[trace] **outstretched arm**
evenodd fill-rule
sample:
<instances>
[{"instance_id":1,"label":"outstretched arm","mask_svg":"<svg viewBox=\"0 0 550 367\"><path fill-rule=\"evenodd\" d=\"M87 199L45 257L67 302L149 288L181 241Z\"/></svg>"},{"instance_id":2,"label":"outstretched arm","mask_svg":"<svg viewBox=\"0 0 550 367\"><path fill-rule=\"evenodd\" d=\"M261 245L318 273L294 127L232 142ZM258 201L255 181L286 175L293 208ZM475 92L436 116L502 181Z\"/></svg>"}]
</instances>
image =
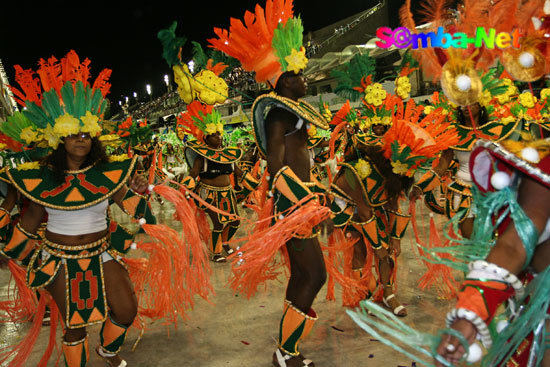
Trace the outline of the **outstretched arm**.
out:
<instances>
[{"instance_id":1,"label":"outstretched arm","mask_svg":"<svg viewBox=\"0 0 550 367\"><path fill-rule=\"evenodd\" d=\"M518 202L526 214L531 220L537 229L538 233L542 233L550 217L550 189L534 180L528 177L524 177L520 185L518 192ZM486 261L505 269L516 275L522 270L526 259L526 253L521 240L512 222L499 237L495 245L487 257ZM442 357L455 364L466 352L456 338L446 335L440 344L437 350ZM477 333L476 327L471 322L464 319L459 319L450 326L463 334L470 344L474 341ZM550 257L544 260L544 266L548 266L550 262Z\"/></svg>"}]
</instances>

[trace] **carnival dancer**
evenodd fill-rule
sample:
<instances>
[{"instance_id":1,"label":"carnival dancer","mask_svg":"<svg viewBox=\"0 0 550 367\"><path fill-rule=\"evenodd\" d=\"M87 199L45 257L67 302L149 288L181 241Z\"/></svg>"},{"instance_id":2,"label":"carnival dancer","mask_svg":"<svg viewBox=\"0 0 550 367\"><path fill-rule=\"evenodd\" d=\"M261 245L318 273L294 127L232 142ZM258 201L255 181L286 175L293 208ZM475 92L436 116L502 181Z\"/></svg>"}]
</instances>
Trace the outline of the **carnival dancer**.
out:
<instances>
[{"instance_id":1,"label":"carnival dancer","mask_svg":"<svg viewBox=\"0 0 550 367\"><path fill-rule=\"evenodd\" d=\"M1 253L19 261L31 256L27 271L27 284L34 289L47 289L62 312L65 327L63 350L67 366L87 366L88 350L86 326L102 323L101 342L96 351L111 366L127 366L118 354L125 338L127 328L132 324L137 312L137 302L128 274L120 258L125 249L117 247L121 242L112 241L106 213L109 200L116 201L127 213L153 221L144 193L148 188L147 180L140 176L132 176L136 160L125 159L118 162L109 162L97 137L102 129L98 122L106 104L104 97L110 86L107 82L111 70L104 70L91 87L88 83L88 60L81 64L75 52L71 51L62 61L63 67L52 57L47 64L43 59L39 74L44 78L51 73L52 79L41 79L44 90L22 83L23 92L15 91L21 103L27 107L25 113L31 124L23 128L20 136L29 143L48 146L54 151L41 163L37 161L19 164L16 169L8 169L6 173L12 185L32 202L9 236ZM33 250L39 239L36 233L46 213L48 220L44 237L38 244L38 250ZM18 68L17 75L20 82L32 76L32 71ZM84 281L89 287L89 294L78 292ZM63 78L54 73L57 67L63 70Z\"/></svg>"},{"instance_id":2,"label":"carnival dancer","mask_svg":"<svg viewBox=\"0 0 550 367\"><path fill-rule=\"evenodd\" d=\"M320 183L312 181L310 156L307 149L308 134L307 129L310 123L322 129L328 129L327 121L310 105L301 99L306 93L306 86L302 72L307 62L302 45L303 28L300 19L293 16L292 0L268 0L265 9L256 4L255 14L246 12L246 27L238 20L233 20L229 31L218 29L213 30L219 38L208 40L214 47L240 60L245 70L255 71L257 82L268 82L274 92L256 98L252 111L256 142L262 155L266 158L274 204L274 221L273 230L290 231L281 243L260 243L260 249L241 247L243 254L233 268L243 281L259 282L263 279L253 279L246 269L259 269L266 266L265 258L274 255L278 248L286 243L290 264L290 275L279 332L278 348L273 355L273 365L278 366L314 366L313 362L301 355L298 349L299 344L310 332L317 316L311 307L316 296L327 278L323 256L317 237L319 233L316 229L311 233L311 227L327 217L327 210L317 210L319 197L313 192L323 192ZM313 213L311 218L299 223L301 231L283 228L282 224L301 219L302 214ZM255 250L264 252L261 256Z\"/></svg>"},{"instance_id":3,"label":"carnival dancer","mask_svg":"<svg viewBox=\"0 0 550 367\"><path fill-rule=\"evenodd\" d=\"M343 227L349 236L357 238L352 263L354 278L359 279L366 284L368 291L364 298L370 298L378 285L377 295L381 294L383 303L397 316L406 316L406 310L395 297L394 286L397 264L396 260L401 251L400 241L405 232L410 216L403 214L399 208L399 200L413 183L413 175L419 167L443 149L456 142L456 132L451 129L444 131L450 125L443 123L443 117L435 111L420 121L421 106L416 106L413 101L408 102L405 109L401 99L395 96L387 96L392 102L391 117L393 122L378 144L361 144L339 164L341 168L331 185L331 192L335 197L331 208L335 216L335 226ZM415 148L415 138L414 129L422 131L426 140L432 143L429 150ZM376 264L377 277L371 276L372 259L367 253L374 254L378 260ZM354 299L348 305L356 305L360 299ZM332 121L337 124L347 122L344 116L341 121ZM407 115L407 121L402 119ZM406 149L407 144L412 148Z\"/></svg>"},{"instance_id":4,"label":"carnival dancer","mask_svg":"<svg viewBox=\"0 0 550 367\"><path fill-rule=\"evenodd\" d=\"M37 80L33 70L16 67L16 78L22 90L13 89L19 103L25 106L25 121L8 118L7 124L12 127L10 137L26 145L46 148L52 151L44 160L22 163L1 173L31 204L9 235L1 253L17 261L29 261L26 270L26 283L29 288L42 291L33 327L21 343L2 350L0 362L19 367L24 366L38 334L36 326L51 296L57 307L53 307L50 340L40 364L46 364L55 346L55 316L61 314L64 325L63 351L67 367L85 367L89 359L86 326L103 323L97 352L110 366L121 367L128 365L118 356L129 328L138 314L137 325L143 327L142 316L174 322L192 306L192 293L206 297L212 288L205 273L208 269L193 213L182 194L165 186L150 186L144 177L135 174L137 157L119 156L106 156L98 137L102 130L101 119L107 103L104 98L110 87L108 80L110 70L102 71L93 84L89 83L89 59L82 62L73 50L61 60L51 57L48 61L40 60ZM180 204L177 208L186 237L165 226L156 225L148 201L147 190L163 194ZM134 234L112 220L108 209L110 203L117 203L125 213L132 217L153 240L139 245L150 258L130 259L122 257L135 245ZM37 236L37 230L46 212L49 216L43 237ZM159 271L157 254L161 254L168 271ZM151 294L149 284L156 284L159 292ZM186 272L193 272L193 277L185 277ZM13 263L10 259L9 265L14 275ZM192 265L187 259L193 253ZM139 314L136 293L140 301Z\"/></svg>"},{"instance_id":5,"label":"carnival dancer","mask_svg":"<svg viewBox=\"0 0 550 367\"><path fill-rule=\"evenodd\" d=\"M177 117L178 123L190 134L195 137L196 141L188 141L185 150L185 156L189 167L191 167L189 175L181 181L187 188L195 190L203 200L226 213L223 214L215 212L204 206L200 206L208 215L212 221L211 250L213 262L227 262L222 253L224 249L229 256L235 251L226 242L231 240L239 228L240 221L236 218L239 214L234 188L231 184L230 175L234 172L239 180L242 172L234 164L240 160L243 151L235 147L223 147L224 125L220 113L211 106L205 105L196 100L187 106L187 111Z\"/></svg>"}]
</instances>

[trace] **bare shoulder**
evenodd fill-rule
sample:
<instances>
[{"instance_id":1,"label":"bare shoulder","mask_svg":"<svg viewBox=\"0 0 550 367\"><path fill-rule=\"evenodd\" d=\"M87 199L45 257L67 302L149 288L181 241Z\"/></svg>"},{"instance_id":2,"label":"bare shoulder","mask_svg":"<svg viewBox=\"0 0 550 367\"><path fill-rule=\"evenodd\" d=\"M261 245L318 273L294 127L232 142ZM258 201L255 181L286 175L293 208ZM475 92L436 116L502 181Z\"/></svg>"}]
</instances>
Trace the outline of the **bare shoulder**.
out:
<instances>
[{"instance_id":1,"label":"bare shoulder","mask_svg":"<svg viewBox=\"0 0 550 367\"><path fill-rule=\"evenodd\" d=\"M297 117L292 113L284 109L280 108L273 108L268 114L266 120L266 128L271 131L275 131L279 130L286 131L293 127L296 121L297 121Z\"/></svg>"}]
</instances>

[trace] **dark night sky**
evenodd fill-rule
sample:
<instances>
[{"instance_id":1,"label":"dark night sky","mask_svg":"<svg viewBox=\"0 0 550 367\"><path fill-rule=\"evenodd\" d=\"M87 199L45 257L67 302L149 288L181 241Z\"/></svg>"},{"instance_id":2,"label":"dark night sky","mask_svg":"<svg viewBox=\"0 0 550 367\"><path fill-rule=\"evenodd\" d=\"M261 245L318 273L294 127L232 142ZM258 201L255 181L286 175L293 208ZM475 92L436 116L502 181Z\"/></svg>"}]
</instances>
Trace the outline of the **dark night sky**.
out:
<instances>
[{"instance_id":1,"label":"dark night sky","mask_svg":"<svg viewBox=\"0 0 550 367\"><path fill-rule=\"evenodd\" d=\"M159 30L170 25L173 20L178 21L177 34L188 38L187 50L191 48L189 40L195 40L206 46L206 39L214 37L213 26L228 28L230 16L242 19L245 10L253 10L257 0L195 1L162 1L104 2L100 1L86 2L81 1L63 2L30 2L18 0L2 6L3 18L0 24L0 55L10 81L15 84L13 65L19 64L24 68L36 68L38 58L47 58L54 55L59 59L73 48L83 60L87 56L91 61L92 79L105 67L113 70L111 78L112 88L109 97L115 105L122 95L131 95L133 91L144 97L146 84L152 84L153 95L158 95L165 91L164 74L170 74L170 70L161 55L162 47L156 35ZM305 31L313 31L369 8L375 4L377 0L348 0L332 2L324 0L294 0L295 14L301 14ZM397 19L390 14L396 14L403 1L399 0L388 0L390 18ZM265 4L263 0L259 0L261 6Z\"/></svg>"}]
</instances>

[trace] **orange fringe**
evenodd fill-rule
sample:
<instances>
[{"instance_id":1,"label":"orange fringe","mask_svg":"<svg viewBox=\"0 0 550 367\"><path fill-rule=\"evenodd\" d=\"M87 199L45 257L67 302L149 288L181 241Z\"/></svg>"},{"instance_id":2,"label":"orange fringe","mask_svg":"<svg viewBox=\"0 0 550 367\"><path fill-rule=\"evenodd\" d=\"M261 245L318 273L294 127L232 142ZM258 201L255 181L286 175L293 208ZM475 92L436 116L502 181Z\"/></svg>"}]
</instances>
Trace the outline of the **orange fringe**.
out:
<instances>
[{"instance_id":1,"label":"orange fringe","mask_svg":"<svg viewBox=\"0 0 550 367\"><path fill-rule=\"evenodd\" d=\"M207 251L201 240L195 212L196 208L178 191L165 185L156 185L154 191L173 204L182 227L182 234L163 224L151 225L145 223L142 227L148 235L157 241L139 243L138 248L149 255L147 259L125 259L130 269L130 274L140 303L138 317L133 324L139 328L144 328L143 316L153 320L164 319L164 324L173 324L177 327L178 317L186 318L186 312L194 307L194 296L198 295L208 301L210 292L214 293L209 277L211 272L208 260Z\"/></svg>"},{"instance_id":2,"label":"orange fringe","mask_svg":"<svg viewBox=\"0 0 550 367\"><path fill-rule=\"evenodd\" d=\"M419 288L423 290L430 287L435 287L440 297L447 299L451 299L456 298L459 287L459 283L455 280L450 268L442 264L434 264L423 259L420 257L430 257L418 246L414 246L413 253L417 253L414 249L415 247L418 252L417 258L426 266L427 270L419 280ZM424 247L441 247L442 245L433 217L430 218L429 241L428 246L421 240L416 219L416 206L412 202L410 206L411 218L411 224L415 237L416 242ZM445 246L449 246L449 241L446 241ZM440 254L444 257L449 255Z\"/></svg>"},{"instance_id":3,"label":"orange fringe","mask_svg":"<svg viewBox=\"0 0 550 367\"><path fill-rule=\"evenodd\" d=\"M42 322L45 314L46 304L49 300L49 296L44 291L41 295L34 317L32 326L23 339L17 344L0 349L0 365L8 365L11 367L24 367L26 362L30 356L32 350L35 344L42 327Z\"/></svg>"},{"instance_id":4,"label":"orange fringe","mask_svg":"<svg viewBox=\"0 0 550 367\"><path fill-rule=\"evenodd\" d=\"M361 300L365 299L368 290L367 283L363 281L364 277L358 281L352 276L352 263L354 248L357 239L346 238L344 230L337 227L329 238L328 246L321 246L326 251L325 260L326 267L329 278L326 300L334 300L334 282L337 282L342 288L342 304L346 307L354 307L358 305Z\"/></svg>"},{"instance_id":5,"label":"orange fringe","mask_svg":"<svg viewBox=\"0 0 550 367\"><path fill-rule=\"evenodd\" d=\"M307 196L288 211L296 209L293 213L277 221L274 226L270 226L273 216L258 220L254 232L242 238L230 242L240 244L240 250L228 257L232 264L232 275L230 279L230 285L233 290L249 298L256 293L258 287L268 280L277 278L280 273L278 270L281 265L281 261L275 258L276 253L292 238L297 235L306 235L311 232L314 227L330 216L329 208L321 206L317 201L306 202L311 196ZM274 199L270 199L264 209L271 209Z\"/></svg>"}]
</instances>

